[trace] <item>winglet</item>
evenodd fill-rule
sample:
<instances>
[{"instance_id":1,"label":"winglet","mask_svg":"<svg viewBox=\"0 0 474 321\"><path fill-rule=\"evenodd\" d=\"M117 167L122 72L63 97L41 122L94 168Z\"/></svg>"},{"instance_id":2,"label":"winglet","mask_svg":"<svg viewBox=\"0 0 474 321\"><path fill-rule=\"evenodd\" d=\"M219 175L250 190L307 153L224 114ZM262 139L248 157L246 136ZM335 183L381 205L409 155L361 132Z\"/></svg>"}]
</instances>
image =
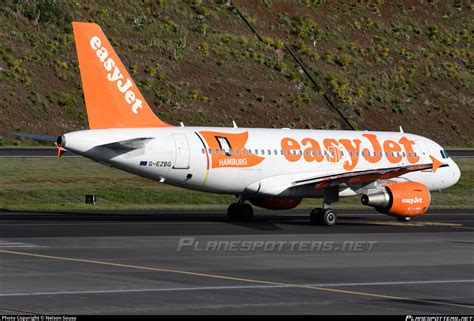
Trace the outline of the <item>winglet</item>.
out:
<instances>
[{"instance_id":1,"label":"winglet","mask_svg":"<svg viewBox=\"0 0 474 321\"><path fill-rule=\"evenodd\" d=\"M442 162L435 158L434 156L430 155L429 157L431 158L432 162L432 171L433 173L436 172L437 169L442 165L443 165Z\"/></svg>"}]
</instances>

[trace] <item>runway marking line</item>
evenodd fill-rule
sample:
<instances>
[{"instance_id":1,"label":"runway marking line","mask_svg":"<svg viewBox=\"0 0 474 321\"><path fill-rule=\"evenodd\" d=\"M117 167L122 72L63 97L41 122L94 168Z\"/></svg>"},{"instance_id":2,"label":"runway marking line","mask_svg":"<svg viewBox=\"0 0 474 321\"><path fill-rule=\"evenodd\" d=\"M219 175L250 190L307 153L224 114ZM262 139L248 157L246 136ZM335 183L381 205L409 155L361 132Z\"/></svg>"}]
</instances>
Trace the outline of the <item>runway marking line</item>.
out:
<instances>
[{"instance_id":1,"label":"runway marking line","mask_svg":"<svg viewBox=\"0 0 474 321\"><path fill-rule=\"evenodd\" d=\"M86 290L68 291L46 292L24 292L0 293L0 297L34 296L55 295L93 294L125 293L148 292L164 292L187 291L225 290L242 289L272 289L287 288L287 286L277 285L230 285L228 286L210 286L186 287L147 288L116 289L106 290ZM329 283L303 284L308 286L329 287L363 286L397 285L434 284L470 283L474 283L474 280L470 279L463 279L459 280L437 280L403 281L373 282L349 283Z\"/></svg>"},{"instance_id":2,"label":"runway marking line","mask_svg":"<svg viewBox=\"0 0 474 321\"><path fill-rule=\"evenodd\" d=\"M387 299L405 302L414 302L426 304L426 303L431 304L474 309L474 305L468 305L451 303L405 297L387 295L374 293L347 290L298 284L253 279L220 275L196 272L159 268L125 264L103 261L92 260L66 257L46 255L34 253L22 252L6 250L0 250L1 253L50 259L56 260L76 262L118 267L149 271L171 273L191 276L195 276L216 279L236 281L249 283L281 286L291 288L298 288L345 294L367 297L381 299Z\"/></svg>"},{"instance_id":3,"label":"runway marking line","mask_svg":"<svg viewBox=\"0 0 474 321\"><path fill-rule=\"evenodd\" d=\"M408 227L421 227L430 225L433 226L441 226L456 227L460 227L464 225L462 224L455 223L433 222L402 222L380 221L366 221L364 222L358 222L357 223L361 224L376 225L399 226ZM352 223L356 223L356 222L352 222Z\"/></svg>"},{"instance_id":4,"label":"runway marking line","mask_svg":"<svg viewBox=\"0 0 474 321\"><path fill-rule=\"evenodd\" d=\"M474 230L474 227L470 227L458 226L453 226L454 228L465 229Z\"/></svg>"},{"instance_id":5,"label":"runway marking line","mask_svg":"<svg viewBox=\"0 0 474 321\"><path fill-rule=\"evenodd\" d=\"M15 309L12 309L0 307L0 311L14 312L29 315L43 315L45 314L29 311Z\"/></svg>"}]
</instances>

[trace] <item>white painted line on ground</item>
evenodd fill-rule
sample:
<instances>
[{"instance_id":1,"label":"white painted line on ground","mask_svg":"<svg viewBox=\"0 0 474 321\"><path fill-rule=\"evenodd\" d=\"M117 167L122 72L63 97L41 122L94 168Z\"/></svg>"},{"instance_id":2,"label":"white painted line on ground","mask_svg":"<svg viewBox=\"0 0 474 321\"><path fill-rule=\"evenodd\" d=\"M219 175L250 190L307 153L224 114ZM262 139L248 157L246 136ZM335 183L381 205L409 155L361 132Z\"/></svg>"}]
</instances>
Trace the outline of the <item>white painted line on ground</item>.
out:
<instances>
[{"instance_id":1,"label":"white painted line on ground","mask_svg":"<svg viewBox=\"0 0 474 321\"><path fill-rule=\"evenodd\" d=\"M146 292L162 292L185 291L227 290L242 289L264 289L287 288L292 286L276 285L236 285L234 286L213 286L191 287L161 288L129 289L101 290L90 290L68 291L44 292L28 292L6 293L0 293L0 297L19 296L31 296L54 295L96 294L123 293ZM344 283L323 283L303 284L303 286L332 287L359 286L397 285L441 284L462 283L474 283L474 279L460 279L456 280L425 280L403 281L392 281L370 282Z\"/></svg>"},{"instance_id":2,"label":"white painted line on ground","mask_svg":"<svg viewBox=\"0 0 474 321\"><path fill-rule=\"evenodd\" d=\"M4 240L0 240L0 247L1 249L6 248L41 248L46 246L44 246L36 245L31 243L17 242L12 242Z\"/></svg>"}]
</instances>

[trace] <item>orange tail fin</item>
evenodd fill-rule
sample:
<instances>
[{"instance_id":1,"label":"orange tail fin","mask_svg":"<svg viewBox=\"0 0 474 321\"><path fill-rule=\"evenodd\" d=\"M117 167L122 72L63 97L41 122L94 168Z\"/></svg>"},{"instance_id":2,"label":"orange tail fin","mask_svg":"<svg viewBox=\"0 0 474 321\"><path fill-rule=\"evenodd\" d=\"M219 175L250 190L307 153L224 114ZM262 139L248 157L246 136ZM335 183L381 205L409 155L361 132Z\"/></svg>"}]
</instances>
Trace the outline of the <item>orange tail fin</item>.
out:
<instances>
[{"instance_id":1,"label":"orange tail fin","mask_svg":"<svg viewBox=\"0 0 474 321\"><path fill-rule=\"evenodd\" d=\"M153 112L143 97L99 26L93 23L72 22L73 29L87 112L90 129L110 128L166 127L171 125L160 120Z\"/></svg>"}]
</instances>

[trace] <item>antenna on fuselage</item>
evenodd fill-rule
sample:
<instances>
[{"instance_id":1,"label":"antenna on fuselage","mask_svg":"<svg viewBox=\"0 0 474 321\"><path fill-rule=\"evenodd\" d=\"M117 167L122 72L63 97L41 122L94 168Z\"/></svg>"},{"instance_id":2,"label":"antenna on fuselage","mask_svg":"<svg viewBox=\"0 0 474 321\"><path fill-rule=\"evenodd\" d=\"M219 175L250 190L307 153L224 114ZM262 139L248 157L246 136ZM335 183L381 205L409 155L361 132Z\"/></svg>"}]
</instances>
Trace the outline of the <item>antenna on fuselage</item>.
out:
<instances>
[{"instance_id":1,"label":"antenna on fuselage","mask_svg":"<svg viewBox=\"0 0 474 321\"><path fill-rule=\"evenodd\" d=\"M182 122L180 122L180 127L185 127L184 123Z\"/></svg>"},{"instance_id":2,"label":"antenna on fuselage","mask_svg":"<svg viewBox=\"0 0 474 321\"><path fill-rule=\"evenodd\" d=\"M238 128L238 127L235 121L233 120L232 119L233 128Z\"/></svg>"},{"instance_id":3,"label":"antenna on fuselage","mask_svg":"<svg viewBox=\"0 0 474 321\"><path fill-rule=\"evenodd\" d=\"M399 126L400 132L400 133L404 133L402 126Z\"/></svg>"}]
</instances>

